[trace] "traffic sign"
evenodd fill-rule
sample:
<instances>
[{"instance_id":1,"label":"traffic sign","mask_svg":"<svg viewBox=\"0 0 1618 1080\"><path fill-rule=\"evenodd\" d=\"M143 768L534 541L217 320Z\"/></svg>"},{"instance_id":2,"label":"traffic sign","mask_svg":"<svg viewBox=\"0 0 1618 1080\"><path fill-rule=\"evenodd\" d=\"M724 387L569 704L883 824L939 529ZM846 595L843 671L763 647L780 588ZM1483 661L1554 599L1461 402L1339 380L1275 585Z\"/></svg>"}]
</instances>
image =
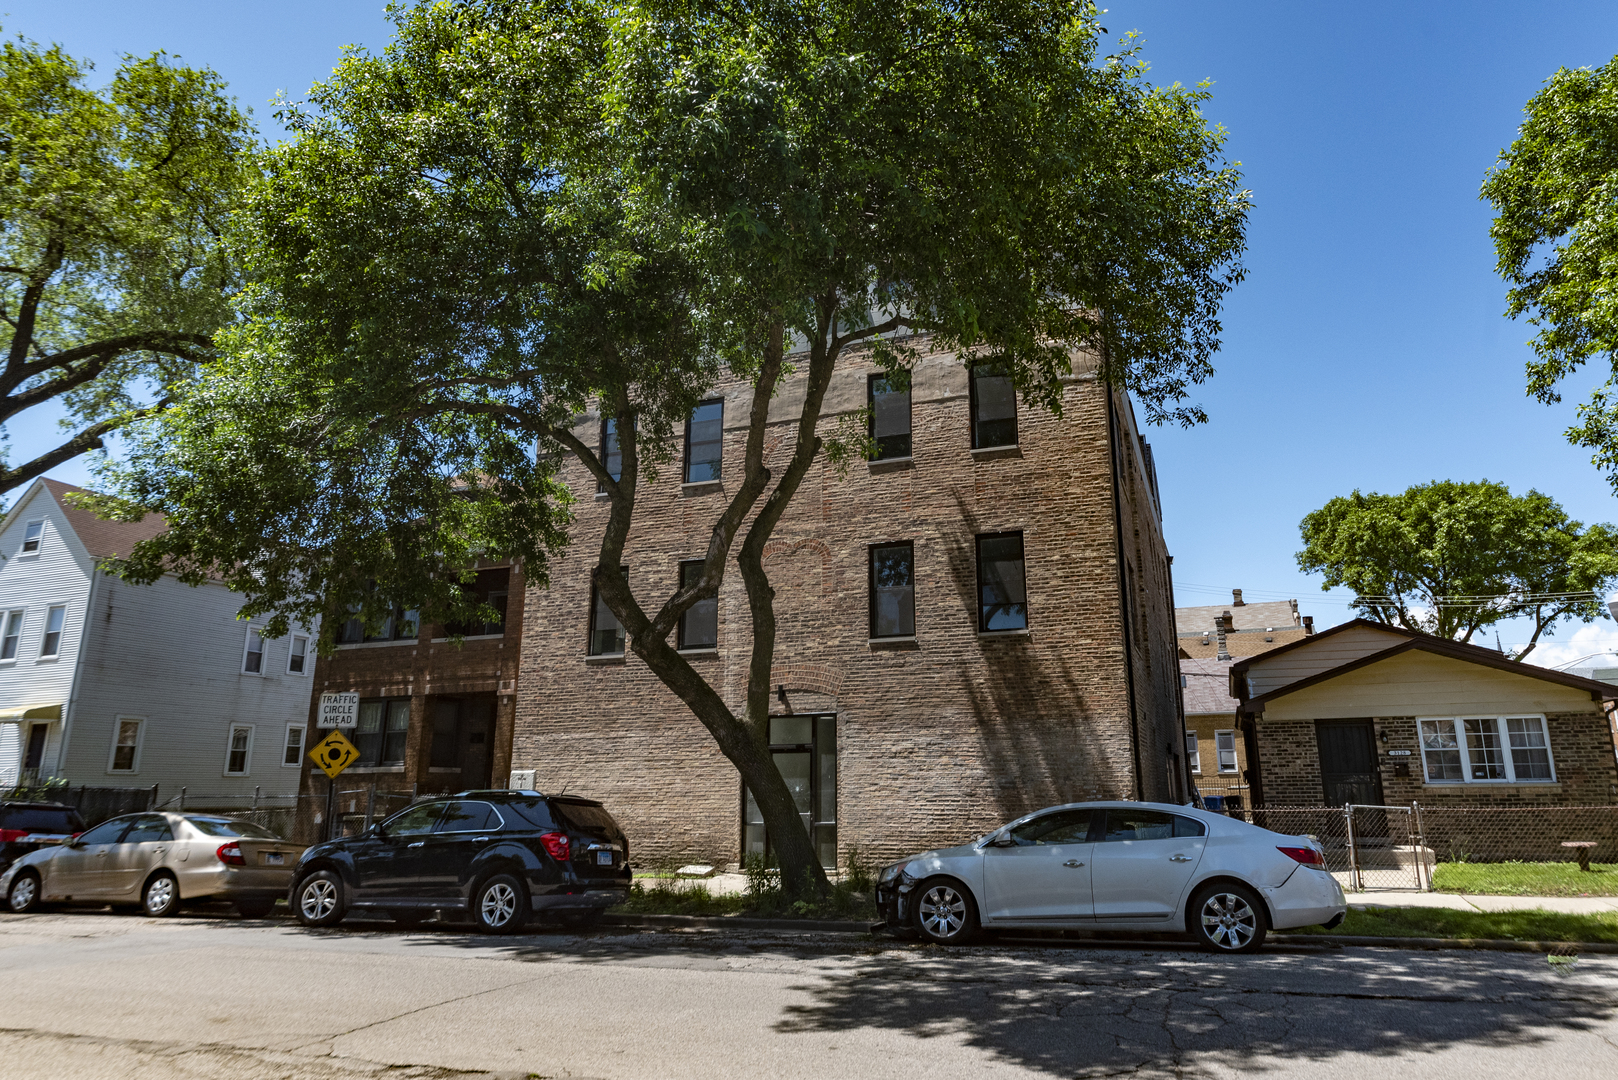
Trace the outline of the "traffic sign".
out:
<instances>
[{"instance_id":1,"label":"traffic sign","mask_svg":"<svg viewBox=\"0 0 1618 1080\"><path fill-rule=\"evenodd\" d=\"M318 728L354 728L357 723L359 700L359 693L322 693L320 700L317 724Z\"/></svg>"},{"instance_id":2,"label":"traffic sign","mask_svg":"<svg viewBox=\"0 0 1618 1080\"><path fill-rule=\"evenodd\" d=\"M334 730L311 749L309 756L329 777L333 779L358 759L359 753L352 743L338 731Z\"/></svg>"}]
</instances>

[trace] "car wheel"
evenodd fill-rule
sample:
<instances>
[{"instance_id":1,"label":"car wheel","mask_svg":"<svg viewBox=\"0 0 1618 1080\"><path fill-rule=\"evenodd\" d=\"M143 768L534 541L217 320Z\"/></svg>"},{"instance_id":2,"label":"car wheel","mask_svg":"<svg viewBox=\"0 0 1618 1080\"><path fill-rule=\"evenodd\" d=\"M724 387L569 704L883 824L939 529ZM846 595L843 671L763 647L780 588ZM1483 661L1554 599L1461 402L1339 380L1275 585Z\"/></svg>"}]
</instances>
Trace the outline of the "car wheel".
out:
<instances>
[{"instance_id":1,"label":"car wheel","mask_svg":"<svg viewBox=\"0 0 1618 1080\"><path fill-rule=\"evenodd\" d=\"M918 931L924 939L940 944L955 945L967 942L976 934L979 924L975 903L969 892L956 881L936 877L923 882L914 892L915 922Z\"/></svg>"},{"instance_id":2,"label":"car wheel","mask_svg":"<svg viewBox=\"0 0 1618 1080\"><path fill-rule=\"evenodd\" d=\"M478 929L489 934L506 934L518 932L527 920L528 904L526 892L518 878L508 874L496 874L483 881L474 893L472 913Z\"/></svg>"},{"instance_id":3,"label":"car wheel","mask_svg":"<svg viewBox=\"0 0 1618 1080\"><path fill-rule=\"evenodd\" d=\"M41 881L34 871L26 871L19 874L14 880L10 888L7 899L10 910L16 913L27 913L40 911L43 907Z\"/></svg>"},{"instance_id":4,"label":"car wheel","mask_svg":"<svg viewBox=\"0 0 1618 1080\"><path fill-rule=\"evenodd\" d=\"M295 895L294 915L302 925L313 927L331 926L340 922L346 913L343 898L341 881L333 871L320 870L301 880Z\"/></svg>"},{"instance_id":5,"label":"car wheel","mask_svg":"<svg viewBox=\"0 0 1618 1080\"><path fill-rule=\"evenodd\" d=\"M1257 895L1246 886L1234 884L1219 884L1202 889L1194 896L1188 911L1189 930L1200 946L1210 951L1225 953L1252 953L1261 946L1267 934L1267 920L1265 907Z\"/></svg>"},{"instance_id":6,"label":"car wheel","mask_svg":"<svg viewBox=\"0 0 1618 1080\"><path fill-rule=\"evenodd\" d=\"M147 883L142 894L142 906L145 914L151 917L169 917L178 911L180 898L177 881L173 875L165 871L153 876Z\"/></svg>"},{"instance_id":7,"label":"car wheel","mask_svg":"<svg viewBox=\"0 0 1618 1080\"><path fill-rule=\"evenodd\" d=\"M387 912L394 923L404 929L413 929L420 926L425 920L428 913L417 909L393 909Z\"/></svg>"},{"instance_id":8,"label":"car wheel","mask_svg":"<svg viewBox=\"0 0 1618 1080\"><path fill-rule=\"evenodd\" d=\"M239 900L234 903L241 917L251 919L260 919L269 915L274 909L276 902L272 899L253 899L249 900Z\"/></svg>"}]
</instances>

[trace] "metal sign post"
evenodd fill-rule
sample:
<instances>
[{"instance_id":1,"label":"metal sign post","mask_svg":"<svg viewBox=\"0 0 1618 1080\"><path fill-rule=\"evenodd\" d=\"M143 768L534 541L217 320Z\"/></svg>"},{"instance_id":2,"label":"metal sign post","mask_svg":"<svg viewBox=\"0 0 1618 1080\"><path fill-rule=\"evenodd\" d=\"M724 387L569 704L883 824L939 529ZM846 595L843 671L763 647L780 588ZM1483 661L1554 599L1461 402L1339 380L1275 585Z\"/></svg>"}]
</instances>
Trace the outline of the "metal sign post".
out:
<instances>
[{"instance_id":1,"label":"metal sign post","mask_svg":"<svg viewBox=\"0 0 1618 1080\"><path fill-rule=\"evenodd\" d=\"M335 811L335 781L337 776L358 759L359 753L352 743L338 730L333 731L312 748L308 756L328 775L328 788L325 839L331 839L333 834ZM340 697L345 695L322 695Z\"/></svg>"}]
</instances>

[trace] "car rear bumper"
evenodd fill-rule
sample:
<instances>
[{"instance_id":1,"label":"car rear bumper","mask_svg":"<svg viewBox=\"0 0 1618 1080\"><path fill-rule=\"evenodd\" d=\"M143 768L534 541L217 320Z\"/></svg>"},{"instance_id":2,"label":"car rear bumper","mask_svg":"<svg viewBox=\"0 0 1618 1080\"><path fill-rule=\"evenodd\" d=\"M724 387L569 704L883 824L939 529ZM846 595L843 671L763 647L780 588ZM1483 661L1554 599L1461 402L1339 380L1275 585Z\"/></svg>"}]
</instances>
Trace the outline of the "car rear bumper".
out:
<instances>
[{"instance_id":1,"label":"car rear bumper","mask_svg":"<svg viewBox=\"0 0 1618 1080\"><path fill-rule=\"evenodd\" d=\"M291 886L294 867L235 867L221 864L204 870L186 870L183 864L179 875L181 895L184 900L210 898L227 900L277 898L287 896Z\"/></svg>"},{"instance_id":2,"label":"car rear bumper","mask_svg":"<svg viewBox=\"0 0 1618 1080\"><path fill-rule=\"evenodd\" d=\"M1347 911L1346 899L1337 880L1329 873L1300 865L1282 885L1262 890L1272 915L1272 928L1277 930L1324 924L1338 918Z\"/></svg>"},{"instance_id":3,"label":"car rear bumper","mask_svg":"<svg viewBox=\"0 0 1618 1080\"><path fill-rule=\"evenodd\" d=\"M561 913L585 911L599 911L624 903L628 898L630 891L629 882L614 882L565 887L546 893L534 893L531 898L532 908L535 913Z\"/></svg>"}]
</instances>

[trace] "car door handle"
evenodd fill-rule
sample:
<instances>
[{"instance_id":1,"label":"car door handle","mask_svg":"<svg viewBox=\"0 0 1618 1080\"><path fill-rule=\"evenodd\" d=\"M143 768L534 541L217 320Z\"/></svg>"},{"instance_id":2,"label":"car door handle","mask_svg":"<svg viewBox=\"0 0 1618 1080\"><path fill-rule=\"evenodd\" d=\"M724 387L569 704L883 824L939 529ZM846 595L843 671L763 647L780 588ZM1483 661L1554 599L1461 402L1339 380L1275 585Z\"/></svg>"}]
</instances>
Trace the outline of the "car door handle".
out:
<instances>
[{"instance_id":1,"label":"car door handle","mask_svg":"<svg viewBox=\"0 0 1618 1080\"><path fill-rule=\"evenodd\" d=\"M1068 860L1063 863L1064 867L1077 868L1082 867L1086 864L1077 860Z\"/></svg>"},{"instance_id":2,"label":"car door handle","mask_svg":"<svg viewBox=\"0 0 1618 1080\"><path fill-rule=\"evenodd\" d=\"M1176 854L1169 857L1169 861L1182 862L1186 862L1191 861L1189 857L1182 854Z\"/></svg>"},{"instance_id":3,"label":"car door handle","mask_svg":"<svg viewBox=\"0 0 1618 1080\"><path fill-rule=\"evenodd\" d=\"M488 842L490 838L487 836L478 836L473 838L473 843L481 843Z\"/></svg>"},{"instance_id":4,"label":"car door handle","mask_svg":"<svg viewBox=\"0 0 1618 1080\"><path fill-rule=\"evenodd\" d=\"M418 848L423 847L425 842L414 842L407 845L407 848Z\"/></svg>"}]
</instances>

